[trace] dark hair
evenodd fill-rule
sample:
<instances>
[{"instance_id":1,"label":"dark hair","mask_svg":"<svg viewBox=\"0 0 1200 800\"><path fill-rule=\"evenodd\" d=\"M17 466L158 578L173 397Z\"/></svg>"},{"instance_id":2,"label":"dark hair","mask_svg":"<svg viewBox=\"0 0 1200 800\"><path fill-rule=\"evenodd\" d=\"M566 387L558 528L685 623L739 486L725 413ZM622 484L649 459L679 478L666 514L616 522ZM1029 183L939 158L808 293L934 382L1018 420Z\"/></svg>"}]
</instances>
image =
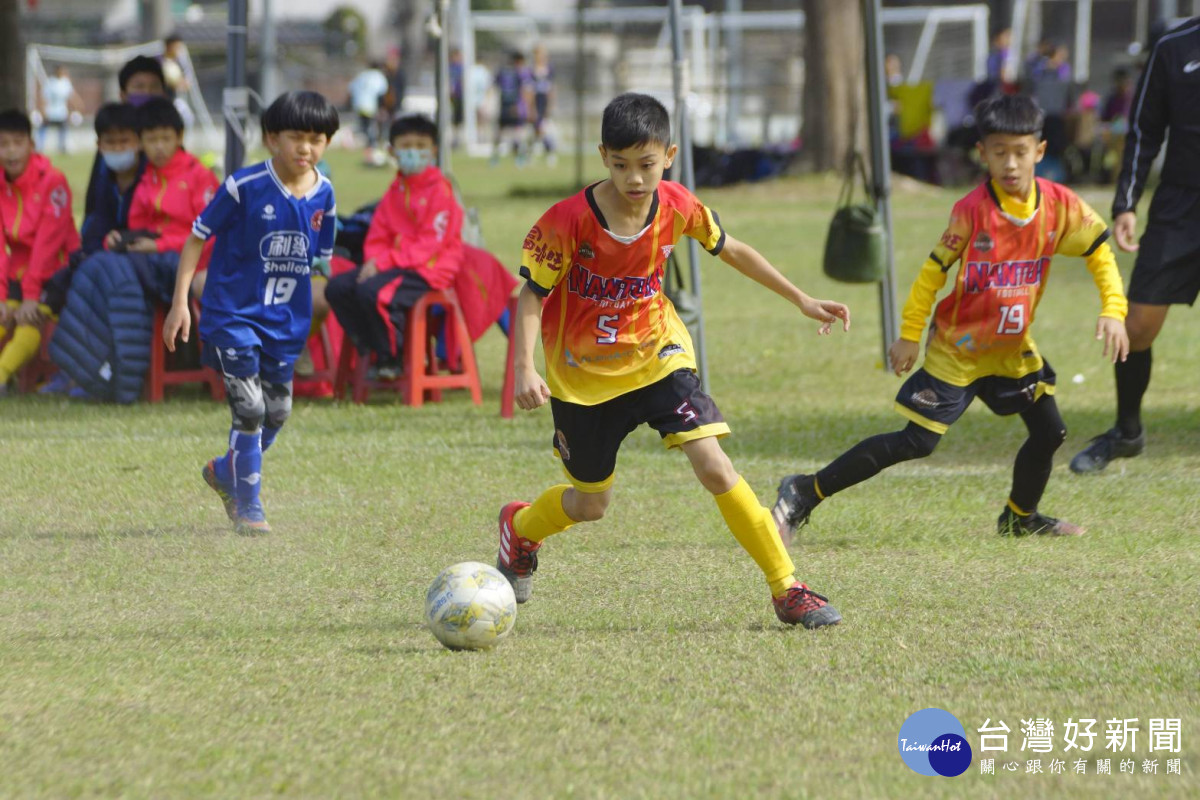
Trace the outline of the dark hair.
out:
<instances>
[{"instance_id":1,"label":"dark hair","mask_svg":"<svg viewBox=\"0 0 1200 800\"><path fill-rule=\"evenodd\" d=\"M32 136L32 127L30 119L27 114L16 108L0 111L0 132L19 133L23 133L28 136Z\"/></svg>"},{"instance_id":2,"label":"dark hair","mask_svg":"<svg viewBox=\"0 0 1200 800\"><path fill-rule=\"evenodd\" d=\"M605 149L620 150L647 143L657 143L667 147L671 142L671 124L669 114L660 101L648 95L629 92L622 94L610 101L603 111L601 139Z\"/></svg>"},{"instance_id":3,"label":"dark hair","mask_svg":"<svg viewBox=\"0 0 1200 800\"><path fill-rule=\"evenodd\" d=\"M340 124L337 110L319 93L308 91L291 91L278 96L265 111L261 119L261 124L264 135L288 130L321 133L331 138L338 129Z\"/></svg>"},{"instance_id":4,"label":"dark hair","mask_svg":"<svg viewBox=\"0 0 1200 800\"><path fill-rule=\"evenodd\" d=\"M175 43L182 43L183 39L178 33L172 33L165 37L163 41L165 46L169 46Z\"/></svg>"},{"instance_id":5,"label":"dark hair","mask_svg":"<svg viewBox=\"0 0 1200 800\"><path fill-rule=\"evenodd\" d=\"M184 129L184 122L179 112L172 101L164 97L154 97L136 109L136 121L139 134L149 129L169 128L174 129L177 133L182 134Z\"/></svg>"},{"instance_id":6,"label":"dark hair","mask_svg":"<svg viewBox=\"0 0 1200 800\"><path fill-rule=\"evenodd\" d=\"M1045 114L1033 98L1026 95L1010 95L1002 94L980 102L975 108L974 115L980 140L991 134L1024 135L1031 135L1040 140L1044 124Z\"/></svg>"},{"instance_id":7,"label":"dark hair","mask_svg":"<svg viewBox=\"0 0 1200 800\"><path fill-rule=\"evenodd\" d=\"M135 132L139 131L138 120L138 110L132 104L111 102L102 106L96 113L94 123L95 131L98 136L113 130L130 130Z\"/></svg>"},{"instance_id":8,"label":"dark hair","mask_svg":"<svg viewBox=\"0 0 1200 800\"><path fill-rule=\"evenodd\" d=\"M156 59L146 56L136 56L125 64L119 72L118 79L120 91L125 92L128 84L133 75L141 73L150 73L157 77L165 88L166 83L161 63Z\"/></svg>"},{"instance_id":9,"label":"dark hair","mask_svg":"<svg viewBox=\"0 0 1200 800\"><path fill-rule=\"evenodd\" d=\"M397 118L392 122L389 132L389 142L393 141L400 136L412 133L429 136L436 144L438 140L438 128L435 122L428 116L421 114L408 114Z\"/></svg>"}]
</instances>

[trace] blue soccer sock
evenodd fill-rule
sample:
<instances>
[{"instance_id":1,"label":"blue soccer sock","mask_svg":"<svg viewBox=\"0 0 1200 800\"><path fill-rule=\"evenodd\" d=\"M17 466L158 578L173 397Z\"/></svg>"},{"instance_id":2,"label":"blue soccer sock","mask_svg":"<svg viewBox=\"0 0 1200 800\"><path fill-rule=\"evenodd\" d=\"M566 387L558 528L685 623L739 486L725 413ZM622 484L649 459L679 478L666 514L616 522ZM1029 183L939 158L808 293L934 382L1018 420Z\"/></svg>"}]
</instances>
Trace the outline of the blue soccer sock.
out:
<instances>
[{"instance_id":1,"label":"blue soccer sock","mask_svg":"<svg viewBox=\"0 0 1200 800\"><path fill-rule=\"evenodd\" d=\"M236 430L232 431L230 452L227 457L234 496L236 497L239 514L253 506L257 506L261 481L262 455L262 433L261 429L252 433L248 433Z\"/></svg>"},{"instance_id":2,"label":"blue soccer sock","mask_svg":"<svg viewBox=\"0 0 1200 800\"><path fill-rule=\"evenodd\" d=\"M265 453L274 442L281 429L278 427L271 427L264 425L262 429L261 450Z\"/></svg>"}]
</instances>

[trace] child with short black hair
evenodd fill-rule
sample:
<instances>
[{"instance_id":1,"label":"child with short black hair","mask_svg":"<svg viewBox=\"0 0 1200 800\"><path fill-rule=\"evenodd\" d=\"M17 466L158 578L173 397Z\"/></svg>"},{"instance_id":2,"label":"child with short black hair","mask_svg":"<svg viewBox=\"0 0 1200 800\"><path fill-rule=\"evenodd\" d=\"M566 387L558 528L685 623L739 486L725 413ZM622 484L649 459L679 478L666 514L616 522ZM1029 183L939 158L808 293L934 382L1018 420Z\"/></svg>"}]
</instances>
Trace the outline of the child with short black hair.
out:
<instances>
[{"instance_id":1,"label":"child with short black hair","mask_svg":"<svg viewBox=\"0 0 1200 800\"><path fill-rule=\"evenodd\" d=\"M450 182L436 165L438 127L429 117L416 114L396 118L389 131L389 144L398 163L398 172L374 212L363 247L363 266L331 279L324 294L336 317L361 354L374 353L377 377L386 381L400 376L402 345L408 311L426 292L450 288L463 262L461 234L463 215Z\"/></svg>"},{"instance_id":2,"label":"child with short black hair","mask_svg":"<svg viewBox=\"0 0 1200 800\"><path fill-rule=\"evenodd\" d=\"M43 285L54 273L66 266L69 254L80 246L71 208L71 192L65 176L44 155L35 152L30 118L17 108L0 112L0 223L9 252L6 259L0 259L0 343L11 331L12 335L0 352L0 395L6 394L8 381L20 368L37 354L41 343L41 325L52 312L42 301Z\"/></svg>"},{"instance_id":3,"label":"child with short black hair","mask_svg":"<svg viewBox=\"0 0 1200 800\"><path fill-rule=\"evenodd\" d=\"M165 98L154 98L137 109L135 117L138 127L140 145L146 160L145 170L135 189L128 217L129 230L113 229L105 237L106 249L135 253L179 254L189 237L193 221L212 197L219 182L211 170L183 148L183 121L173 103ZM173 283L175 261L172 257L170 279Z\"/></svg>"},{"instance_id":4,"label":"child with short black hair","mask_svg":"<svg viewBox=\"0 0 1200 800\"><path fill-rule=\"evenodd\" d=\"M781 482L773 513L786 542L822 500L905 460L926 457L977 396L997 415L1020 415L1030 434L1016 455L1011 492L996 525L1001 535L1082 535L1084 527L1041 514L1037 509L1050 475L1054 453L1065 440L1066 428L1054 400L1056 376L1029 333L1055 254L1083 256L1100 294L1101 310L1094 334L1114 362L1127 356L1128 340L1123 322L1127 307L1115 258L1106 241L1110 234L1102 219L1069 188L1035 176L1035 166L1044 157L1043 112L1030 97L1003 94L983 102L974 110L980 136L978 151L990 178L954 205L948 227L920 270L903 310L900 337L890 348L890 365L898 377L915 365L928 316L952 266L959 264L952 291L937 306L928 332L925 363L899 389L894 408L910 422L902 430L865 439L814 475L790 475Z\"/></svg>"},{"instance_id":5,"label":"child with short black hair","mask_svg":"<svg viewBox=\"0 0 1200 800\"><path fill-rule=\"evenodd\" d=\"M613 99L603 113L600 154L610 177L553 206L530 231L523 244L521 273L527 281L519 296L514 332L516 404L530 411L550 401L554 426L553 446L570 483L551 487L532 503L513 501L501 509L498 567L512 582L518 602L528 601L542 541L582 521L601 519L610 503L618 450L625 437L643 422L658 431L667 447L682 449L733 534L764 572L778 619L811 628L837 624L842 616L822 597L800 582L770 514L733 466L717 440L731 432L716 404L701 388L690 336L661 287L668 255L683 236L691 236L733 268L796 305L804 315L820 321L819 333L827 333L838 319L849 329L849 309L840 303L813 299L793 285L753 248L726 234L717 216L684 187L661 178L676 156L666 109L651 96L629 93ZM534 369L535 336L540 322L548 383Z\"/></svg>"},{"instance_id":6,"label":"child with short black hair","mask_svg":"<svg viewBox=\"0 0 1200 800\"><path fill-rule=\"evenodd\" d=\"M81 230L81 245L84 253L89 254L103 247L105 237L112 231L129 228L128 219L135 189L145 165L138 130L137 108L127 103L107 103L97 111L94 123L97 139L98 154L103 165L99 174L97 192L102 199L85 218Z\"/></svg>"},{"instance_id":7,"label":"child with short black hair","mask_svg":"<svg viewBox=\"0 0 1200 800\"><path fill-rule=\"evenodd\" d=\"M270 447L291 411L293 366L308 337L312 313L311 274L314 259L332 256L336 211L332 184L315 169L339 124L337 109L315 92L289 92L277 98L262 116L264 143L273 156L268 161L243 168L228 177L194 223L181 257L172 306L163 326L164 341L173 352L178 335L187 342L191 321L187 291L207 241L215 237L208 279L201 300L202 314L199 324L203 362L222 372L232 415L228 452L204 465L201 476L220 498L237 533L257 534L270 532L260 497L263 453Z\"/></svg>"}]
</instances>

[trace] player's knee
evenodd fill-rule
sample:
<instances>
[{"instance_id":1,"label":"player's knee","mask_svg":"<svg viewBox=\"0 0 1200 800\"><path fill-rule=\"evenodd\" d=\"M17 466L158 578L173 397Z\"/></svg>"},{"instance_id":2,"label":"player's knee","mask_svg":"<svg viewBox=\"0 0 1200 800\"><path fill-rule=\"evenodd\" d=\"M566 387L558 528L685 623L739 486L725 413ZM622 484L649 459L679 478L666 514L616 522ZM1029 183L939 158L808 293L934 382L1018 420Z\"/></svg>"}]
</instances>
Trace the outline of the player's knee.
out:
<instances>
[{"instance_id":1,"label":"player's knee","mask_svg":"<svg viewBox=\"0 0 1200 800\"><path fill-rule=\"evenodd\" d=\"M271 398L264 393L265 423L268 427L281 428L290 416L292 409L292 397L290 392L280 397Z\"/></svg>"},{"instance_id":2,"label":"player's knee","mask_svg":"<svg viewBox=\"0 0 1200 800\"><path fill-rule=\"evenodd\" d=\"M1048 443L1052 451L1055 451L1065 443L1068 432L1065 425L1061 425L1052 431L1048 437Z\"/></svg>"},{"instance_id":3,"label":"player's knee","mask_svg":"<svg viewBox=\"0 0 1200 800\"><path fill-rule=\"evenodd\" d=\"M260 396L257 403L249 402L239 402L233 406L233 422L236 429L242 432L254 432L261 428L266 418L266 408Z\"/></svg>"},{"instance_id":4,"label":"player's knee","mask_svg":"<svg viewBox=\"0 0 1200 800\"><path fill-rule=\"evenodd\" d=\"M737 484L739 475L727 457L722 459L714 459L694 464L694 472L703 486L713 494L725 494Z\"/></svg>"},{"instance_id":5,"label":"player's knee","mask_svg":"<svg viewBox=\"0 0 1200 800\"><path fill-rule=\"evenodd\" d=\"M236 430L243 432L253 432L261 428L266 417L266 406L261 385L255 380L226 377L226 388L233 419L233 425Z\"/></svg>"},{"instance_id":6,"label":"player's knee","mask_svg":"<svg viewBox=\"0 0 1200 800\"><path fill-rule=\"evenodd\" d=\"M902 444L902 454L908 460L927 457L933 453L941 439L941 435L915 424L911 424L905 429Z\"/></svg>"}]
</instances>

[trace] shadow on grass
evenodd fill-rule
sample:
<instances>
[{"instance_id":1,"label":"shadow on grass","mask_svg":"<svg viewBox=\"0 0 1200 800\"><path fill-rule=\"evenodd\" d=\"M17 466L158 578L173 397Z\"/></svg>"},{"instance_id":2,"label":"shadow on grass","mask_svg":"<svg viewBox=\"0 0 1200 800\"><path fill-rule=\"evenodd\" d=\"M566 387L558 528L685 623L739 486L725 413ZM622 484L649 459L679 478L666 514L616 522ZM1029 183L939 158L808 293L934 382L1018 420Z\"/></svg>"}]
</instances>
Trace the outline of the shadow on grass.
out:
<instances>
[{"instance_id":1,"label":"shadow on grass","mask_svg":"<svg viewBox=\"0 0 1200 800\"><path fill-rule=\"evenodd\" d=\"M240 646L251 639L266 647L274 646L280 640L301 637L305 641L315 635L330 638L376 634L394 635L400 633L428 634L432 647L412 645L356 645L344 648L349 651L367 655L406 652L418 653L440 648L423 622L388 619L375 621L356 623L312 623L300 622L254 627L234 628L227 626L188 627L184 622L176 626L149 629L95 630L76 630L57 633L17 633L12 636L12 641L33 644L47 642L129 641L142 640L167 643L194 641L226 640Z\"/></svg>"},{"instance_id":2,"label":"shadow on grass","mask_svg":"<svg viewBox=\"0 0 1200 800\"><path fill-rule=\"evenodd\" d=\"M0 540L12 540L24 538L39 540L96 541L111 539L165 538L176 536L194 538L201 538L223 536L236 536L228 527L198 528L172 527L168 528L132 528L96 531L77 531L57 529L41 529L30 531L0 531ZM237 536L241 539L268 538L264 536Z\"/></svg>"},{"instance_id":3,"label":"shadow on grass","mask_svg":"<svg viewBox=\"0 0 1200 800\"><path fill-rule=\"evenodd\" d=\"M782 413L746 413L735 421L737 438L742 447L757 455L827 463L863 439L879 434L901 430L907 424L905 419L893 412L839 414L832 411L804 412L786 410ZM924 461L942 465L1000 466L1011 464L1027 434L1019 416L1002 417L972 409L949 430L932 456ZM1200 456L1200 421L1195 410L1179 406L1149 408L1142 414L1147 433L1146 461L1167 457ZM1068 429L1068 439L1056 454L1056 463L1072 457L1093 438L1113 425L1113 410L1073 410L1059 405Z\"/></svg>"}]
</instances>

